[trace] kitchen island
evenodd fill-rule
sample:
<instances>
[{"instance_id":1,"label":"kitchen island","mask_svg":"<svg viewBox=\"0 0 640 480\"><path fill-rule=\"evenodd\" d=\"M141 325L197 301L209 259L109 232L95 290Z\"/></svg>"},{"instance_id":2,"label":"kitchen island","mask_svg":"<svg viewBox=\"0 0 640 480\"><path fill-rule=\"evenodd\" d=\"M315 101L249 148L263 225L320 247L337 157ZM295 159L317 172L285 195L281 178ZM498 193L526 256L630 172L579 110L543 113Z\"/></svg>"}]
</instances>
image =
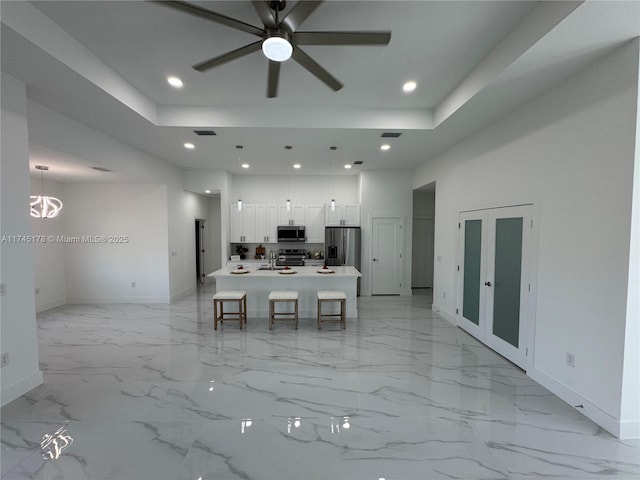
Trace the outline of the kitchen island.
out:
<instances>
[{"instance_id":1,"label":"kitchen island","mask_svg":"<svg viewBox=\"0 0 640 480\"><path fill-rule=\"evenodd\" d=\"M269 307L268 294L274 290L295 290L299 292L299 317L306 318L315 318L317 314L317 299L316 294L318 290L339 290L345 292L347 297L346 304L346 312L347 318L357 318L357 280L362 274L355 268L351 266L336 266L330 267L335 273L318 273L322 268L311 266L295 266L290 269L296 273L279 273L284 270L260 270L258 265L254 268L246 268L241 270L249 273L232 273L240 271L233 267L225 267L207 275L216 278L216 291L231 290L243 290L247 292L247 309L249 318L262 318L267 319L269 315ZM329 311L328 306L323 306L323 311Z\"/></svg>"}]
</instances>

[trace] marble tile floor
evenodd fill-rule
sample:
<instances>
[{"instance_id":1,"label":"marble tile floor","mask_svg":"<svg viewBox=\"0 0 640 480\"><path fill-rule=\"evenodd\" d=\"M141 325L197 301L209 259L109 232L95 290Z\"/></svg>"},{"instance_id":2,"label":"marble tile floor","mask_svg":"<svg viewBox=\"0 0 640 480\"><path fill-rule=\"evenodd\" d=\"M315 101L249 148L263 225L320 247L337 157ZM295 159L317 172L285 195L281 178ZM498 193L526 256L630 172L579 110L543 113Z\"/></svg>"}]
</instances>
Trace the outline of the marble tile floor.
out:
<instances>
[{"instance_id":1,"label":"marble tile floor","mask_svg":"<svg viewBox=\"0 0 640 480\"><path fill-rule=\"evenodd\" d=\"M345 331L335 324L316 330L314 318L301 319L297 332L285 321L269 332L266 319L249 318L248 328L241 332L233 321L213 331L210 290L169 305L68 305L38 314L41 367L45 383L1 409L1 479L224 480L228 479L287 480L550 479L640 479L640 442L617 440L473 338L432 313L428 295L359 298L359 319L349 321ZM42 457L53 448L41 446L42 436L62 429L57 460Z\"/></svg>"}]
</instances>

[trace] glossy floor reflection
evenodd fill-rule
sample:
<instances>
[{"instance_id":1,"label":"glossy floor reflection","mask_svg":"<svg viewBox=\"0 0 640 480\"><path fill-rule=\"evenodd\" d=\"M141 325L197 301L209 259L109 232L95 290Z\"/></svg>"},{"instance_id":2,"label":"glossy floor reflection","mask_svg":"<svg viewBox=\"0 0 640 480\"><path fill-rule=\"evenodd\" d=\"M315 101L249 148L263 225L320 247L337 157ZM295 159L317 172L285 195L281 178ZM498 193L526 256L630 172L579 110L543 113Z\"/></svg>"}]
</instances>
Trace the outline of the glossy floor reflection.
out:
<instances>
[{"instance_id":1,"label":"glossy floor reflection","mask_svg":"<svg viewBox=\"0 0 640 480\"><path fill-rule=\"evenodd\" d=\"M432 314L429 295L417 294L412 297L359 297L359 320L349 320L346 331L333 324L317 331L314 319L301 319L298 331L282 322L269 332L266 319L249 318L248 329L239 332L236 321L213 331L210 290L170 305L80 305L57 308L38 315L41 366L45 383L2 409L2 479L114 479L131 480L296 479L403 480L424 479L635 479L640 478L640 441L618 441L467 334ZM55 459L43 459L42 435L55 433L61 426L73 440Z\"/></svg>"}]
</instances>

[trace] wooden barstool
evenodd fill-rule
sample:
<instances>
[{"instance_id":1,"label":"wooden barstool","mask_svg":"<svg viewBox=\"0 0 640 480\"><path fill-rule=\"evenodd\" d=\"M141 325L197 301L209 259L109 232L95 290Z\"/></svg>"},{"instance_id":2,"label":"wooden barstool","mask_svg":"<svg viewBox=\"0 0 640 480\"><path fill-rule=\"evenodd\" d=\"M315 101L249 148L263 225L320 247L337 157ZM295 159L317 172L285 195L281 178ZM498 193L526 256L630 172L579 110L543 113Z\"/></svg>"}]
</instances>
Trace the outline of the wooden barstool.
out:
<instances>
[{"instance_id":1,"label":"wooden barstool","mask_svg":"<svg viewBox=\"0 0 640 480\"><path fill-rule=\"evenodd\" d=\"M275 320L294 320L294 327L297 331L298 323L298 297L299 295L297 291L272 291L269 295L269 330L273 329ZM294 312L276 312L275 307L276 303L280 303L283 302L288 302L293 303Z\"/></svg>"},{"instance_id":2,"label":"wooden barstool","mask_svg":"<svg viewBox=\"0 0 640 480\"><path fill-rule=\"evenodd\" d=\"M238 320L241 331L243 328L243 323L246 324L247 320L247 314L246 291L220 291L213 296L214 314L214 330L217 330L219 320L222 323L225 319ZM236 312L224 312L224 302L237 302L238 307Z\"/></svg>"},{"instance_id":3,"label":"wooden barstool","mask_svg":"<svg viewBox=\"0 0 640 480\"><path fill-rule=\"evenodd\" d=\"M346 294L342 291L317 291L317 319L318 329L320 330L323 321L341 322L343 330L346 328ZM340 313L322 313L322 304L326 302L340 302Z\"/></svg>"}]
</instances>

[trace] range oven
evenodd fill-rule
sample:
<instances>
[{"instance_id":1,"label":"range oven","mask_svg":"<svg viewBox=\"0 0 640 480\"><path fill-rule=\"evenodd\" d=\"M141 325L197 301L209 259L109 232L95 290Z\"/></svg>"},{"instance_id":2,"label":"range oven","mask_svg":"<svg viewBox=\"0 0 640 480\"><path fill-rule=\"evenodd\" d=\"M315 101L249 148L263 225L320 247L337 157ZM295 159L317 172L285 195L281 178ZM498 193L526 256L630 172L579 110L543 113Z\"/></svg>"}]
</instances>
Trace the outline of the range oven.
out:
<instances>
[{"instance_id":1,"label":"range oven","mask_svg":"<svg viewBox=\"0 0 640 480\"><path fill-rule=\"evenodd\" d=\"M306 238L305 227L303 226L277 226L277 242L305 242Z\"/></svg>"},{"instance_id":2,"label":"range oven","mask_svg":"<svg viewBox=\"0 0 640 480\"><path fill-rule=\"evenodd\" d=\"M277 266L304 266L304 261L307 253L305 249L280 249L278 253L278 259L276 263Z\"/></svg>"}]
</instances>

